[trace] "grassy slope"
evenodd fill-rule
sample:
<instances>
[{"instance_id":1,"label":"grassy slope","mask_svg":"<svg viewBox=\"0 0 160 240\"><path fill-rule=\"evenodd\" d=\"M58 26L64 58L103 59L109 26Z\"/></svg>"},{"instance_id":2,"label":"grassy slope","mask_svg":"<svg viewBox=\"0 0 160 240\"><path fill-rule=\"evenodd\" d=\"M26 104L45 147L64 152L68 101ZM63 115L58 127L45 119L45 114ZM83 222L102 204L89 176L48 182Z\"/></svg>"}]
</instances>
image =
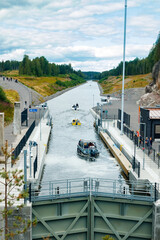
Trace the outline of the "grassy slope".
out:
<instances>
[{"instance_id":1,"label":"grassy slope","mask_svg":"<svg viewBox=\"0 0 160 240\"><path fill-rule=\"evenodd\" d=\"M70 78L66 76L60 77L62 76L50 77L43 77L25 76L19 76L18 71L14 70L15 71L6 71L6 72L2 74L9 77L12 77L18 79L18 81L22 82L22 83L38 92L39 93L43 96L48 96L53 94L64 89L66 88L64 86L60 86L55 83L57 82L55 81L60 80L61 82L70 81Z\"/></svg>"},{"instance_id":2,"label":"grassy slope","mask_svg":"<svg viewBox=\"0 0 160 240\"><path fill-rule=\"evenodd\" d=\"M5 93L9 102L6 102L0 101L0 112L4 112L4 118L5 126L9 124L13 121L14 108L13 104L15 101L19 101L19 96L17 92L13 90L4 90Z\"/></svg>"},{"instance_id":3,"label":"grassy slope","mask_svg":"<svg viewBox=\"0 0 160 240\"><path fill-rule=\"evenodd\" d=\"M132 88L137 88L144 87L150 83L151 81L152 83L152 77L151 73L149 74L140 75L126 76L125 78L124 85L125 89ZM121 91L122 87L122 76L114 77L116 76L111 76L106 80L105 80L101 83L100 84L103 90L103 93L106 94L110 94L112 93Z\"/></svg>"}]
</instances>

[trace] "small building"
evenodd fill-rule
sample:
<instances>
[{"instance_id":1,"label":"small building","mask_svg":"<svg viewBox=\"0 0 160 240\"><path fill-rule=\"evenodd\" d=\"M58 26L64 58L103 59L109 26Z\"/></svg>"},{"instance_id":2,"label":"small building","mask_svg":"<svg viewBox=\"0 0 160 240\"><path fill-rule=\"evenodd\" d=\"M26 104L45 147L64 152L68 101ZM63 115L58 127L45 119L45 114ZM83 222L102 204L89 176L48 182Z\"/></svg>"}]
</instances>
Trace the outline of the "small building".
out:
<instances>
[{"instance_id":1,"label":"small building","mask_svg":"<svg viewBox=\"0 0 160 240\"><path fill-rule=\"evenodd\" d=\"M153 140L160 139L160 107L141 107L140 110L140 135L143 137L152 137ZM146 132L145 130L146 127Z\"/></svg>"}]
</instances>

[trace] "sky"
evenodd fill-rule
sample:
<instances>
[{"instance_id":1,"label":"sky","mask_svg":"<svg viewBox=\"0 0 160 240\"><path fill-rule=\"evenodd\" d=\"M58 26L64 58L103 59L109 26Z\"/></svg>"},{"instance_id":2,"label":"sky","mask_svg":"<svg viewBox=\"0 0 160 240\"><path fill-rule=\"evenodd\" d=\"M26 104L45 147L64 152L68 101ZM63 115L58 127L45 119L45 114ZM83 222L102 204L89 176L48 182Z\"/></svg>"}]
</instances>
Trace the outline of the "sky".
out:
<instances>
[{"instance_id":1,"label":"sky","mask_svg":"<svg viewBox=\"0 0 160 240\"><path fill-rule=\"evenodd\" d=\"M27 54L31 60L36 57L44 56L49 62L53 62L57 64L67 64L71 63L72 67L76 70L87 71L96 71L100 72L105 71L117 66L123 59L124 23L124 10L125 0L35 0L0 0L0 61L5 60L15 60L22 61L24 55ZM137 57L141 59L147 56L158 36L160 29L160 0L127 0L127 7L126 44L126 61L132 60Z\"/></svg>"}]
</instances>

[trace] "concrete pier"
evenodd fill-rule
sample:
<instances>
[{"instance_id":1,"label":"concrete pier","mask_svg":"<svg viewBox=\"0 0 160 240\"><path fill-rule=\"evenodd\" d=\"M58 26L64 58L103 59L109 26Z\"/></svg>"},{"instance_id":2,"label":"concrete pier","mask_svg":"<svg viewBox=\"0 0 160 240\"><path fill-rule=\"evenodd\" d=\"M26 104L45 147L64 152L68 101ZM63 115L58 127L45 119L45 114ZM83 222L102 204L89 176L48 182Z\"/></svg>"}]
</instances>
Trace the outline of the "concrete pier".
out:
<instances>
[{"instance_id":1,"label":"concrete pier","mask_svg":"<svg viewBox=\"0 0 160 240\"><path fill-rule=\"evenodd\" d=\"M1 149L4 144L4 113L0 113L0 155L1 153Z\"/></svg>"},{"instance_id":2,"label":"concrete pier","mask_svg":"<svg viewBox=\"0 0 160 240\"><path fill-rule=\"evenodd\" d=\"M121 150L117 148L117 147L111 139L107 134L108 133L102 132L104 131L100 131L100 136L104 142L108 147L118 162L124 172L127 177L129 177L129 174L132 168L132 165L131 164L121 151Z\"/></svg>"},{"instance_id":3,"label":"concrete pier","mask_svg":"<svg viewBox=\"0 0 160 240\"><path fill-rule=\"evenodd\" d=\"M13 134L16 135L21 134L21 113L20 102L15 102L14 105L14 113L13 128Z\"/></svg>"}]
</instances>

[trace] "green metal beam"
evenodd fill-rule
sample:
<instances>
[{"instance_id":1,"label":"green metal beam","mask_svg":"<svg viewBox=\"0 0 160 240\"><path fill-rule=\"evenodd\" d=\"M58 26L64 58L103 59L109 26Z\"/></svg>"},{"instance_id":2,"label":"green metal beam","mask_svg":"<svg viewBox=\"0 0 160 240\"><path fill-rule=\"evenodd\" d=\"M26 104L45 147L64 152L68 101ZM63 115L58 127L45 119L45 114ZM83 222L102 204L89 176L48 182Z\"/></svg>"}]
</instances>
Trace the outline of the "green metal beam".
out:
<instances>
[{"instance_id":1,"label":"green metal beam","mask_svg":"<svg viewBox=\"0 0 160 240\"><path fill-rule=\"evenodd\" d=\"M67 229L63 236L62 235L61 240L65 240L64 239L70 232L70 231L73 227L84 212L88 206L89 204L89 199L87 202L76 217L71 224Z\"/></svg>"},{"instance_id":2,"label":"green metal beam","mask_svg":"<svg viewBox=\"0 0 160 240\"><path fill-rule=\"evenodd\" d=\"M32 213L36 216L34 217L37 217L40 221L46 228L56 239L57 240L61 240L58 236L52 229L41 217L34 209L32 209Z\"/></svg>"},{"instance_id":3,"label":"green metal beam","mask_svg":"<svg viewBox=\"0 0 160 240\"><path fill-rule=\"evenodd\" d=\"M144 221L146 219L152 214L153 210L154 209L150 209L144 216L141 220L138 220L140 221L136 224L135 225L122 239L123 240L125 240L138 228Z\"/></svg>"},{"instance_id":4,"label":"green metal beam","mask_svg":"<svg viewBox=\"0 0 160 240\"><path fill-rule=\"evenodd\" d=\"M116 236L118 239L118 240L122 240L122 239L119 234L115 229L108 219L103 213L96 203L95 202L94 200L93 203L94 201L94 205L98 212L99 212L103 219L113 232Z\"/></svg>"}]
</instances>

